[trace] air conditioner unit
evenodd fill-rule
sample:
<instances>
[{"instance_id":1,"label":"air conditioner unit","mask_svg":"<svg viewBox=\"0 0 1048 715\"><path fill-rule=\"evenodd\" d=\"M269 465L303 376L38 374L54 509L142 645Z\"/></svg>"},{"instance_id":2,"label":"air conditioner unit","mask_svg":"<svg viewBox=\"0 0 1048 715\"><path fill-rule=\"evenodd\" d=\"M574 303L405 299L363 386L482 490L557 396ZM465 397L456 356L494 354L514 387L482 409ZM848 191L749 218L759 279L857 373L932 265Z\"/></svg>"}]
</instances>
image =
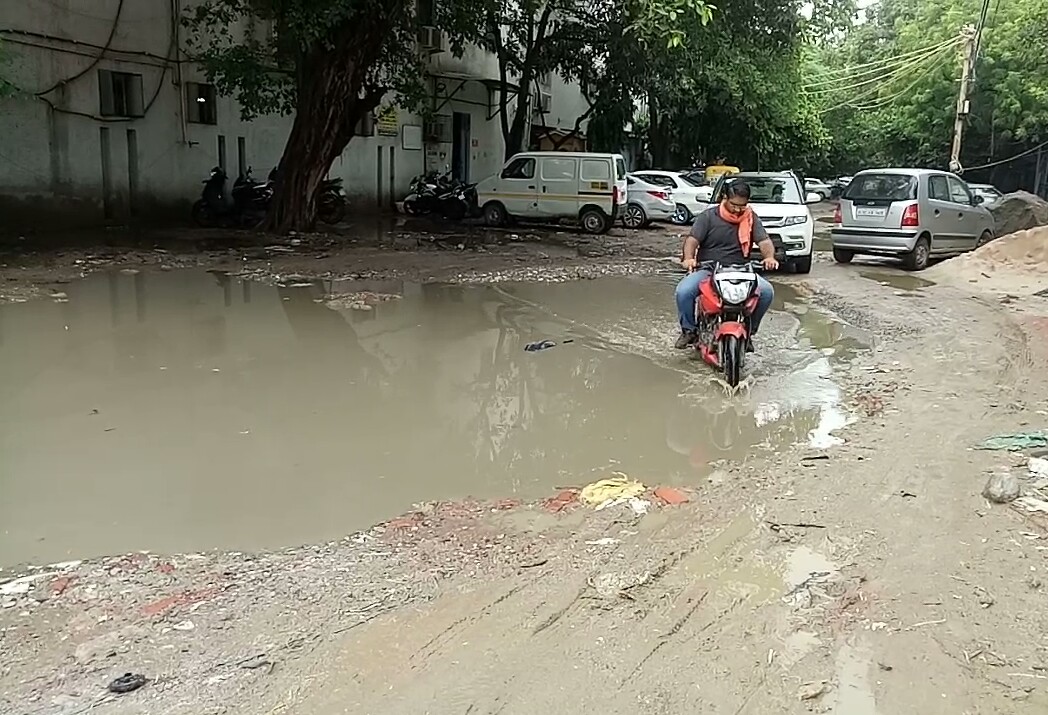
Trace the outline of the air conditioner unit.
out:
<instances>
[{"instance_id":1,"label":"air conditioner unit","mask_svg":"<svg viewBox=\"0 0 1048 715\"><path fill-rule=\"evenodd\" d=\"M551 92L538 91L533 94L532 100L533 110L534 113L547 113L551 110L552 96Z\"/></svg>"},{"instance_id":2,"label":"air conditioner unit","mask_svg":"<svg viewBox=\"0 0 1048 715\"><path fill-rule=\"evenodd\" d=\"M424 26L419 29L417 36L419 48L427 53L432 54L443 52L447 50L447 43L445 34L440 29L430 26Z\"/></svg>"},{"instance_id":3,"label":"air conditioner unit","mask_svg":"<svg viewBox=\"0 0 1048 715\"><path fill-rule=\"evenodd\" d=\"M429 143L450 143L453 141L452 134L452 120L450 116L444 115L439 115L426 120L423 127L425 141Z\"/></svg>"}]
</instances>

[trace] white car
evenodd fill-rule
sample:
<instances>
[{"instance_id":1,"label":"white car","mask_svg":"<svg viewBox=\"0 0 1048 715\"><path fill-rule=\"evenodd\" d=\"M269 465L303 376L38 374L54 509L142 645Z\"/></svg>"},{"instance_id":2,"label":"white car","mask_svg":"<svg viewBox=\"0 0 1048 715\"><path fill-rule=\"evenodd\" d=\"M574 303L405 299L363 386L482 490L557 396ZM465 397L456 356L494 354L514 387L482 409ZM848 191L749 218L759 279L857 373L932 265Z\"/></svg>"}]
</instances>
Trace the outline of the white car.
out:
<instances>
[{"instance_id":1,"label":"white car","mask_svg":"<svg viewBox=\"0 0 1048 715\"><path fill-rule=\"evenodd\" d=\"M823 200L829 199L832 194L832 187L828 184L820 180L811 178L807 178L804 180L805 190L809 193L818 194L821 198Z\"/></svg>"},{"instance_id":2,"label":"white car","mask_svg":"<svg viewBox=\"0 0 1048 715\"><path fill-rule=\"evenodd\" d=\"M724 177L717 182L713 192L719 196L727 183L742 181L749 185L751 193L750 204L776 245L777 253L784 252L786 263L792 266L795 272L806 274L811 271L813 251L814 222L808 205L818 203L822 200L820 195L813 192L804 192L798 178L791 172L744 172Z\"/></svg>"},{"instance_id":3,"label":"white car","mask_svg":"<svg viewBox=\"0 0 1048 715\"><path fill-rule=\"evenodd\" d=\"M625 228L637 229L646 227L656 220L662 221L671 219L676 209L675 205L672 199L672 189L645 181L632 174L627 174L627 202L622 214L622 221Z\"/></svg>"},{"instance_id":4,"label":"white car","mask_svg":"<svg viewBox=\"0 0 1048 715\"><path fill-rule=\"evenodd\" d=\"M675 224L682 225L690 223L696 214L707 208L712 194L712 187L697 184L696 182L675 172L656 170L645 170L632 173L634 177L655 185L662 186L672 191L673 199L676 206L675 211L671 219Z\"/></svg>"}]
</instances>

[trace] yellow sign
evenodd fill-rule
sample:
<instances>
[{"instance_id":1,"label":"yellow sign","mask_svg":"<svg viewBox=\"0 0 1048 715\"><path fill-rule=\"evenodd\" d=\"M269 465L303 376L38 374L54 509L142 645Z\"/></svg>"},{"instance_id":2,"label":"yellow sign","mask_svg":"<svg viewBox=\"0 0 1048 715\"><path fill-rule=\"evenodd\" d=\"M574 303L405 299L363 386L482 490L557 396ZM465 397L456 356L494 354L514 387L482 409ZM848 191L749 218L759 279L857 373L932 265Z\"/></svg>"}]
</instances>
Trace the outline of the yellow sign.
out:
<instances>
[{"instance_id":1,"label":"yellow sign","mask_svg":"<svg viewBox=\"0 0 1048 715\"><path fill-rule=\"evenodd\" d=\"M376 130L378 135L383 136L397 136L399 131L397 110L395 106L389 106L378 112L376 119Z\"/></svg>"}]
</instances>

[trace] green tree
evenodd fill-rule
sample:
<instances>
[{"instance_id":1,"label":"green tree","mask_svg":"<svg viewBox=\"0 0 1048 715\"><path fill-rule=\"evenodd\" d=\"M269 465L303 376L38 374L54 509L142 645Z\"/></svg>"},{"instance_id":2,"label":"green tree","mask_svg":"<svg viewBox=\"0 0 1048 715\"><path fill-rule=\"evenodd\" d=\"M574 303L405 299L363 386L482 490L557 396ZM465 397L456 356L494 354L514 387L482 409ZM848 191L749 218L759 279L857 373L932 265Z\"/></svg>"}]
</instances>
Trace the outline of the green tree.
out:
<instances>
[{"instance_id":1,"label":"green tree","mask_svg":"<svg viewBox=\"0 0 1048 715\"><path fill-rule=\"evenodd\" d=\"M315 196L331 165L351 140L358 122L373 111L390 94L406 105L415 104L422 91L424 74L423 59L415 50L416 20L415 3L408 0L206 0L189 10L184 22L190 30L190 51L220 90L237 98L246 119L271 112L295 116L279 167L280 177L266 226L274 231L309 230L315 221Z\"/></svg>"},{"instance_id":2,"label":"green tree","mask_svg":"<svg viewBox=\"0 0 1048 715\"><path fill-rule=\"evenodd\" d=\"M832 135L829 163L849 172L870 165L948 166L962 55L961 28L978 20L982 0L883 0L870 8L867 22L854 26L844 37L825 44L807 57L814 80L808 84L809 95L816 103ZM962 144L962 165L978 166L1020 153L1048 139L1048 7L1040 0L1014 0L996 5L987 16L971 99L971 113Z\"/></svg>"}]
</instances>

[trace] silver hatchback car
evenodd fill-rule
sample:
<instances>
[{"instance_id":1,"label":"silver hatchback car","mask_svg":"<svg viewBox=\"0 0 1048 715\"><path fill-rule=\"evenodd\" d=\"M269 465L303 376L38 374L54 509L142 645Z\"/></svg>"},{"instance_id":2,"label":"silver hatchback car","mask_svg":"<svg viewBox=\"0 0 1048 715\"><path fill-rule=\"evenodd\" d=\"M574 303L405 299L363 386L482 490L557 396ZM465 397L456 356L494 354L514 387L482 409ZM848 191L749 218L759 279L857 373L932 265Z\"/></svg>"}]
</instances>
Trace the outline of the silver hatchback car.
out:
<instances>
[{"instance_id":1,"label":"silver hatchback car","mask_svg":"<svg viewBox=\"0 0 1048 715\"><path fill-rule=\"evenodd\" d=\"M877 169L859 172L843 192L835 214L831 237L834 257L837 262L849 263L857 253L901 258L909 270L924 270L932 257L947 257L973 250L993 239L995 226L992 214L982 204L982 197L972 193L966 183L954 174L937 170L917 169Z\"/></svg>"}]
</instances>

